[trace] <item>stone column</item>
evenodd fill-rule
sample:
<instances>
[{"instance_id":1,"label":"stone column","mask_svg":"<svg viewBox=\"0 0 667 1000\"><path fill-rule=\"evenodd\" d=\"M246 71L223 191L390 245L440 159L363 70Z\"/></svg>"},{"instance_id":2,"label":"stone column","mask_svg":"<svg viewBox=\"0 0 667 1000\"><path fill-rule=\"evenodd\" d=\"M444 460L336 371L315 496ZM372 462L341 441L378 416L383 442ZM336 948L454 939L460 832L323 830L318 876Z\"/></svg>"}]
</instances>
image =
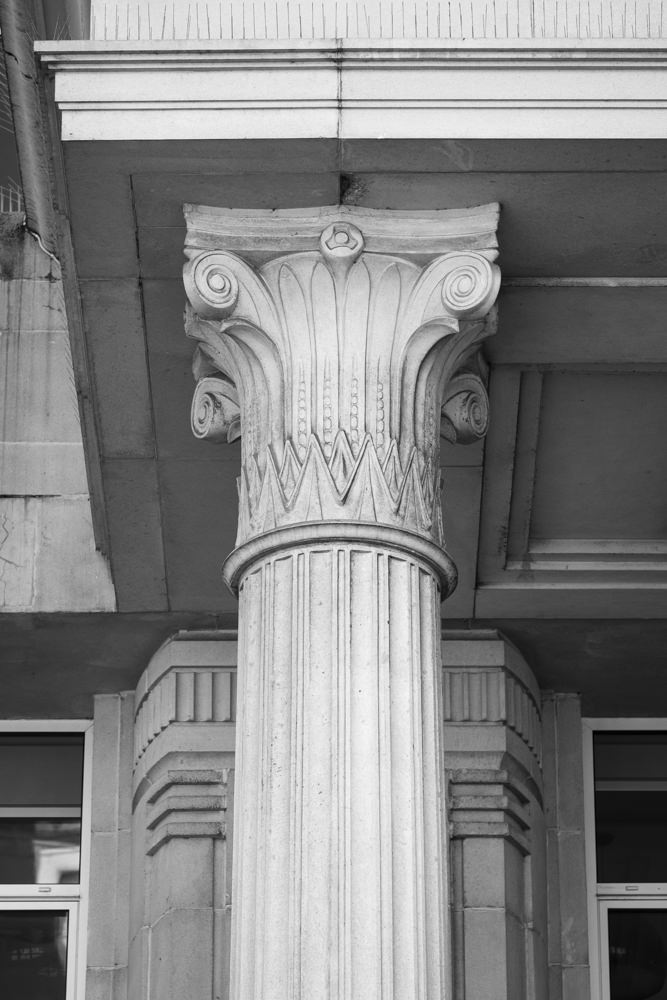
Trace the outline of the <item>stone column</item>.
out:
<instances>
[{"instance_id":1,"label":"stone column","mask_svg":"<svg viewBox=\"0 0 667 1000\"><path fill-rule=\"evenodd\" d=\"M481 340L494 330L493 304L499 287L495 237L498 206L421 215L338 208L296 212L241 212L188 207L186 332L197 341L193 425L197 436L241 441L238 544L225 566L225 579L239 594L239 672L237 730L237 784L234 835L231 1000L438 1000L449 992L447 858L441 742L440 601L455 587L455 567L444 550L440 501L439 440L441 423L448 436L468 441L485 433L487 400L474 355Z\"/></svg>"}]
</instances>

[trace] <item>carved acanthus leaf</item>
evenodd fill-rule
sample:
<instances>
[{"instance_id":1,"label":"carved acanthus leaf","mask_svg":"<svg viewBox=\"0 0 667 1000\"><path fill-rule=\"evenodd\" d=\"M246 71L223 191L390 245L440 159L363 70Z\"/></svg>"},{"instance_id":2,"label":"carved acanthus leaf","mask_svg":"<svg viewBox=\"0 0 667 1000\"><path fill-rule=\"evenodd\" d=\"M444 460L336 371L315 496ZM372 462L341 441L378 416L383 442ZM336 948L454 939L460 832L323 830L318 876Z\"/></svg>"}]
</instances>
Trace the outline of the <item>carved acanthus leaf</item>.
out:
<instances>
[{"instance_id":1,"label":"carved acanthus leaf","mask_svg":"<svg viewBox=\"0 0 667 1000\"><path fill-rule=\"evenodd\" d=\"M263 475L252 462L249 471L243 470L239 481L240 507L243 522L239 527L239 537L251 536L291 524L341 520L384 524L418 532L441 544L443 540L440 512L439 470L429 469L420 475L420 457L415 447L403 469L398 458L396 442L392 442L384 462L380 462L377 450L370 436L366 435L355 460L345 432L339 430L331 457L328 461L316 436L309 438L304 460L300 462L290 444L281 470L269 451Z\"/></svg>"},{"instance_id":2,"label":"carved acanthus leaf","mask_svg":"<svg viewBox=\"0 0 667 1000\"><path fill-rule=\"evenodd\" d=\"M328 209L298 218L304 234L294 233L294 217L288 213L248 213L245 233L239 215L212 210L205 234L189 232L184 273L190 308L186 313L186 331L199 343L200 377L192 410L196 436L217 440L232 440L243 425L240 489L239 543L279 526L321 520L363 521L400 527L442 542L439 471L439 427L450 440L473 441L485 432L488 408L483 382L474 366L462 369L483 339L495 331L492 312L500 281L494 232L498 206L467 211L411 215ZM219 245L248 253L249 260L215 246L217 226L221 229ZM280 234L268 261L265 244L274 230ZM222 372L229 381L215 382L213 372ZM189 209L200 220L206 210ZM315 233L313 218L325 223Z\"/></svg>"}]
</instances>

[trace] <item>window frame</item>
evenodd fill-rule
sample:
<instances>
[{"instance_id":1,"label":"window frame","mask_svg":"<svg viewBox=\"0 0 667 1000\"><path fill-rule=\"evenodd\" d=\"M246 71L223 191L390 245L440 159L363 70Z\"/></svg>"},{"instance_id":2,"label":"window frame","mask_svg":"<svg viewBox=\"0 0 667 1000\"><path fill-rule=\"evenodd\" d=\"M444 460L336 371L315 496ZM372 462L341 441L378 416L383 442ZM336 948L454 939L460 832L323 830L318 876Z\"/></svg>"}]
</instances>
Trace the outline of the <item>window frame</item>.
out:
<instances>
[{"instance_id":1,"label":"window frame","mask_svg":"<svg viewBox=\"0 0 667 1000\"><path fill-rule=\"evenodd\" d=\"M78 884L56 885L52 884L0 885L0 907L1 911L20 910L67 910L69 914L67 959L66 1000L84 1000L86 980L86 954L92 822L92 787L93 721L89 719L65 720L43 720L22 719L18 720L0 720L0 734L63 734L70 733L83 735L83 778L82 782L80 880ZM4 815L9 815L12 807L5 807Z\"/></svg>"},{"instance_id":2,"label":"window frame","mask_svg":"<svg viewBox=\"0 0 667 1000\"><path fill-rule=\"evenodd\" d=\"M584 786L584 827L588 914L588 928L591 1000L609 1000L608 941L602 936L607 929L607 913L610 908L637 909L646 908L667 910L667 885L655 883L598 883L595 832L595 797L593 739L596 732L607 731L632 732L667 731L667 718L634 718L630 717L608 718L582 718L582 739Z\"/></svg>"}]
</instances>

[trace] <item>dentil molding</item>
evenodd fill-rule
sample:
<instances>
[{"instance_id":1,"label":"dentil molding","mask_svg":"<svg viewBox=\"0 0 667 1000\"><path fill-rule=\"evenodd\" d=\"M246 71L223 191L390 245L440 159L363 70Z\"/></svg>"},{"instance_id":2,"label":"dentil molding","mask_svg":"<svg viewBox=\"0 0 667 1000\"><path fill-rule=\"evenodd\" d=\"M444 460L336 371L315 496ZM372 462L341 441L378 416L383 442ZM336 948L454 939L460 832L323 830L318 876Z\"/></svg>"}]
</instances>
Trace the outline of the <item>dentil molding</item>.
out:
<instances>
[{"instance_id":1,"label":"dentil molding","mask_svg":"<svg viewBox=\"0 0 667 1000\"><path fill-rule=\"evenodd\" d=\"M408 531L441 546L444 540L440 504L439 430L452 441L470 442L485 434L489 406L476 349L496 328L494 305L500 282L496 236L499 207L494 204L472 209L424 213L379 211L343 207L279 212L225 210L186 205L186 333L197 342L193 367L197 383L191 412L196 437L230 441L242 437L238 545L286 526L337 522L364 523Z\"/></svg>"}]
</instances>

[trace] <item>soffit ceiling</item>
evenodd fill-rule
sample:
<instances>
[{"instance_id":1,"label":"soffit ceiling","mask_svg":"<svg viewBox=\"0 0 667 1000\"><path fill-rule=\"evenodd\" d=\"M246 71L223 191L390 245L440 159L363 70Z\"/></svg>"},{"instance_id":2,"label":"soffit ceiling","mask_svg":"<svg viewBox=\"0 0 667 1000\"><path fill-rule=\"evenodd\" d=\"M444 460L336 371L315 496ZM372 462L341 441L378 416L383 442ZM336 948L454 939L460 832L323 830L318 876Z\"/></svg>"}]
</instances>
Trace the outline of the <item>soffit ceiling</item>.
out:
<instances>
[{"instance_id":1,"label":"soffit ceiling","mask_svg":"<svg viewBox=\"0 0 667 1000\"><path fill-rule=\"evenodd\" d=\"M134 690L145 667L159 646L179 629L228 630L230 618L199 613L142 613L138 614L0 614L0 652L3 682L3 711L5 718L92 718L94 696ZM667 622L578 620L505 619L485 624L499 628L521 651L543 690L581 692L583 714L597 716L656 716L667 695L664 651L667 644ZM450 622L452 628L466 623Z\"/></svg>"},{"instance_id":2,"label":"soffit ceiling","mask_svg":"<svg viewBox=\"0 0 667 1000\"><path fill-rule=\"evenodd\" d=\"M498 200L502 207L499 237L504 284L500 296L500 330L484 349L491 366L492 424L486 446L443 446L447 545L460 570L460 586L444 610L456 620L663 618L667 577L667 463L663 443L667 417L667 286L640 282L664 275L667 259L667 142L539 141L291 141L175 142L64 143L73 240L100 447L111 560L121 612L234 613L236 603L221 584L220 566L234 544L240 447L195 441L189 427L192 346L183 333L182 250L185 232L181 204L188 202L239 208L287 208L345 202L369 208L427 209L469 206ZM584 281L609 278L640 279L622 284ZM547 279L573 279L564 286Z\"/></svg>"}]
</instances>

